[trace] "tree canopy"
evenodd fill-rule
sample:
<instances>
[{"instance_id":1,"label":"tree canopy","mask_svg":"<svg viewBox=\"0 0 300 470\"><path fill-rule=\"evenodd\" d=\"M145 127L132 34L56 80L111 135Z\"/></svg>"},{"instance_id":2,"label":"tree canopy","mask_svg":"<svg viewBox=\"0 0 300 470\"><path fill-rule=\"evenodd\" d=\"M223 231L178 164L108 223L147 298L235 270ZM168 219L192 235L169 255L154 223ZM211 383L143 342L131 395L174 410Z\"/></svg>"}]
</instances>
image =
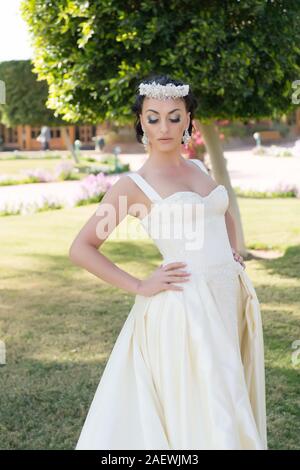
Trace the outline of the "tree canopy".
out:
<instances>
[{"instance_id":1,"label":"tree canopy","mask_svg":"<svg viewBox=\"0 0 300 470\"><path fill-rule=\"evenodd\" d=\"M7 126L15 126L21 124L40 125L44 124L55 125L59 125L62 121L61 117L55 117L53 110L49 110L45 104L48 98L48 87L46 81L37 81L37 75L32 71L33 65L30 60L13 60L0 63L0 79L5 82L6 90L6 103L0 106L0 121Z\"/></svg>"},{"instance_id":2,"label":"tree canopy","mask_svg":"<svg viewBox=\"0 0 300 470\"><path fill-rule=\"evenodd\" d=\"M164 73L189 83L199 100L199 106L196 117L203 122L218 119L243 119L269 117L276 117L294 108L291 100L292 88L291 83L299 77L300 67L300 2L296 0L258 0L228 1L203 0L197 3L186 0L95 0L91 2L79 0L22 0L22 11L32 34L35 53L33 61L39 78L47 80L49 88L48 106L68 121L98 122L109 118L121 124L132 118L130 107L138 80L152 73Z\"/></svg>"}]
</instances>

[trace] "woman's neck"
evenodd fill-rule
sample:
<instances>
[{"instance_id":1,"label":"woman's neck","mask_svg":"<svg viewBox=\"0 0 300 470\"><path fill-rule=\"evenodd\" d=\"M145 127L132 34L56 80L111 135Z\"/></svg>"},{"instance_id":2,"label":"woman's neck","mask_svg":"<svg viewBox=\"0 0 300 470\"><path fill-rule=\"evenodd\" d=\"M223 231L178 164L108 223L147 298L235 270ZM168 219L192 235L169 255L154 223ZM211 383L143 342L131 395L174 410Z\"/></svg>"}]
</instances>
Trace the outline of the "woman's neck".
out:
<instances>
[{"instance_id":1,"label":"woman's neck","mask_svg":"<svg viewBox=\"0 0 300 470\"><path fill-rule=\"evenodd\" d=\"M149 153L149 156L147 160L151 167L154 167L158 169L161 168L161 169L168 168L179 168L183 163L185 159L180 153L181 152L176 153L173 152L175 151L169 153L165 152L161 153L157 152Z\"/></svg>"}]
</instances>

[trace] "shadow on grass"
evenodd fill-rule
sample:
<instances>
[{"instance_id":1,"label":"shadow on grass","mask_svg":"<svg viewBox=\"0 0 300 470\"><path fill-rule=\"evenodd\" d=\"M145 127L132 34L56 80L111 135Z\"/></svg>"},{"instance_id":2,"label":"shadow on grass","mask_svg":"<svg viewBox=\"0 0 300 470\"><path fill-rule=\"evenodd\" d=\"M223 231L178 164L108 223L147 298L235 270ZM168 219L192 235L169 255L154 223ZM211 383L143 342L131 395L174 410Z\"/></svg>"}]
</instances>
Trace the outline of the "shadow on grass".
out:
<instances>
[{"instance_id":1,"label":"shadow on grass","mask_svg":"<svg viewBox=\"0 0 300 470\"><path fill-rule=\"evenodd\" d=\"M7 370L2 369L5 379L6 387L1 387L1 449L74 449L85 419L103 372L106 361L95 360L84 362L54 362L36 361L27 357L19 367L15 365L6 366ZM295 450L299 448L299 429L298 373L287 366L279 367L267 365L266 373L268 441L269 449L291 449Z\"/></svg>"},{"instance_id":2,"label":"shadow on grass","mask_svg":"<svg viewBox=\"0 0 300 470\"><path fill-rule=\"evenodd\" d=\"M267 270L271 274L277 274L283 277L300 279L300 245L288 247L283 255L278 257L274 259L266 259L250 252L246 260L255 260L259 262L261 266Z\"/></svg>"},{"instance_id":3,"label":"shadow on grass","mask_svg":"<svg viewBox=\"0 0 300 470\"><path fill-rule=\"evenodd\" d=\"M1 410L0 415L1 449L74 449L83 423L111 351L133 304L134 296L104 282L71 263L67 255L62 256L34 254L34 260L41 269L22 269L13 271L11 277L21 278L21 284L1 291L6 310L2 318L3 331L7 350L7 365L1 368L0 387ZM295 306L299 304L299 296L294 288L260 285L257 289L259 300L271 308L262 310L264 328L269 449L299 449L299 401L298 396L299 368L293 368L291 361L291 344L296 339L300 339L299 324L294 314ZM152 243L135 243L123 241L104 243L102 252L120 267L140 278L149 274L160 263L160 254ZM299 277L299 265L300 247L291 247L281 259L259 260L259 267L270 273L293 279ZM280 304L289 303L291 311L281 308ZM21 255L32 257L33 253ZM276 310L271 306L276 301Z\"/></svg>"}]
</instances>

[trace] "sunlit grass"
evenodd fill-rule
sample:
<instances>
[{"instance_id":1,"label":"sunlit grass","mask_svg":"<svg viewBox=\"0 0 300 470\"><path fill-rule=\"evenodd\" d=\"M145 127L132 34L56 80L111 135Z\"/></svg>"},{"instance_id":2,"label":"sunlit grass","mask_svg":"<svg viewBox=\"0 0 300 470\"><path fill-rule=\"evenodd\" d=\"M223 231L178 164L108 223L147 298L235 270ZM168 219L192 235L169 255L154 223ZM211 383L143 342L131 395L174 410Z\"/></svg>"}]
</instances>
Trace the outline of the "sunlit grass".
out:
<instances>
[{"instance_id":1,"label":"sunlit grass","mask_svg":"<svg viewBox=\"0 0 300 470\"><path fill-rule=\"evenodd\" d=\"M1 265L0 318L1 338L6 343L7 365L0 367L0 432L2 449L74 449L89 406L111 350L134 301L135 296L110 285L70 263L67 251L76 234L96 208L94 204L70 209L37 213L32 215L3 217L1 221ZM261 306L264 327L269 447L275 449L299 449L299 366L292 366L292 342L300 339L300 281L300 235L299 230L300 202L294 199L276 199L264 200L239 198L248 248L276 249L283 253L279 259L252 259L246 262L248 274L253 281ZM103 245L102 252L120 267L138 278L146 278L160 263L161 258L157 249L132 217L128 217Z\"/></svg>"}]
</instances>

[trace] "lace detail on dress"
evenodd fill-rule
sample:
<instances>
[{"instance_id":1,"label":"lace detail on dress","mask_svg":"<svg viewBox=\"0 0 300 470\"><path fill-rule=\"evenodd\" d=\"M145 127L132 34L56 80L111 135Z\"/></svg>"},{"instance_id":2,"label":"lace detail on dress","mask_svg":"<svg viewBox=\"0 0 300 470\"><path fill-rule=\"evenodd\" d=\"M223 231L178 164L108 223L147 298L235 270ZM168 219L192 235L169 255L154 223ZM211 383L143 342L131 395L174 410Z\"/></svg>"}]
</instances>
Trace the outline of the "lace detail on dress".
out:
<instances>
[{"instance_id":1,"label":"lace detail on dress","mask_svg":"<svg viewBox=\"0 0 300 470\"><path fill-rule=\"evenodd\" d=\"M187 263L187 270L191 270L191 277L203 277L206 281L210 281L212 279L220 279L223 285L227 283L228 279L236 279L238 274L245 270L243 267L238 261L235 261L233 257L232 262L227 262L216 265L198 266L192 263L191 260L185 260ZM174 261L165 259L162 264L164 265Z\"/></svg>"}]
</instances>

